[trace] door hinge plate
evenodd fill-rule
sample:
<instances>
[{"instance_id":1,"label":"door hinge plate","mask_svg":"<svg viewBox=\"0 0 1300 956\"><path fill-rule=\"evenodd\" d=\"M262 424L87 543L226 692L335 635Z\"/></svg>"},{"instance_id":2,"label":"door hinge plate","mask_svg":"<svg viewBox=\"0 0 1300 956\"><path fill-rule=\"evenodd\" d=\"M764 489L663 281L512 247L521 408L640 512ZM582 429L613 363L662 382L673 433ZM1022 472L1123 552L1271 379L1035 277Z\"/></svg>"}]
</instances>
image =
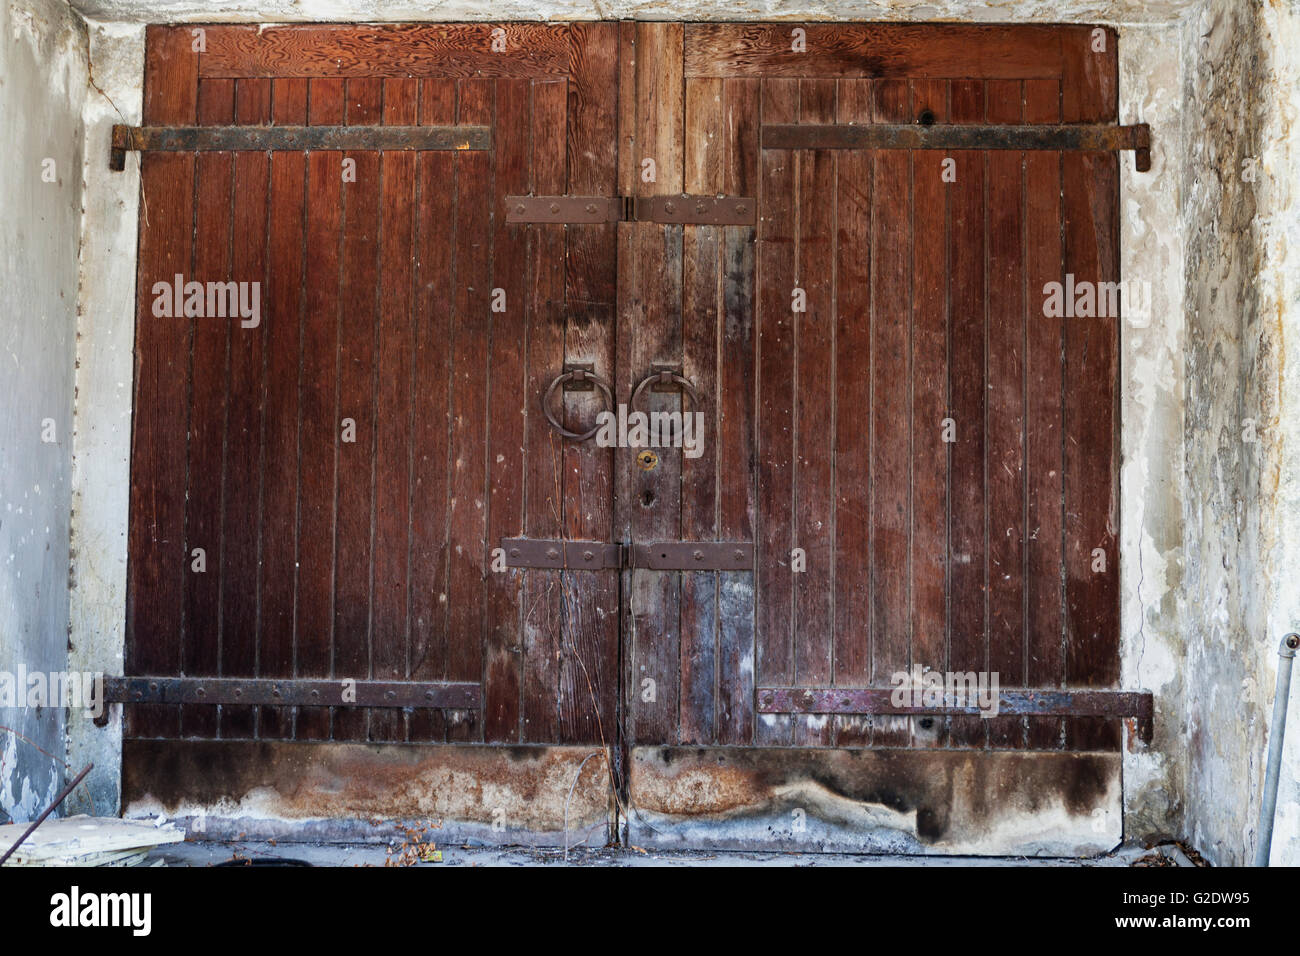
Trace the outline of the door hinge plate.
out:
<instances>
[{"instance_id":1,"label":"door hinge plate","mask_svg":"<svg viewBox=\"0 0 1300 956\"><path fill-rule=\"evenodd\" d=\"M597 570L635 568L653 570L744 571L753 570L754 552L752 542L702 542L680 541L634 544L628 547L615 543L553 539L509 538L501 541L507 567L579 570Z\"/></svg>"},{"instance_id":2,"label":"door hinge plate","mask_svg":"<svg viewBox=\"0 0 1300 956\"><path fill-rule=\"evenodd\" d=\"M623 547L616 543L554 539L511 538L502 540L501 545L504 550L507 567L582 570L620 569L623 565Z\"/></svg>"},{"instance_id":3,"label":"door hinge plate","mask_svg":"<svg viewBox=\"0 0 1300 956\"><path fill-rule=\"evenodd\" d=\"M320 679L300 679L134 676L104 678L105 699L110 702L130 703L199 704L404 708L417 707L440 709L478 709L481 704L481 691L478 683Z\"/></svg>"},{"instance_id":4,"label":"door hinge plate","mask_svg":"<svg viewBox=\"0 0 1300 956\"><path fill-rule=\"evenodd\" d=\"M677 196L619 197L570 196L506 196L506 221L516 223L578 224L630 221L672 224L727 225L753 225L756 218L756 200L746 197Z\"/></svg>"}]
</instances>

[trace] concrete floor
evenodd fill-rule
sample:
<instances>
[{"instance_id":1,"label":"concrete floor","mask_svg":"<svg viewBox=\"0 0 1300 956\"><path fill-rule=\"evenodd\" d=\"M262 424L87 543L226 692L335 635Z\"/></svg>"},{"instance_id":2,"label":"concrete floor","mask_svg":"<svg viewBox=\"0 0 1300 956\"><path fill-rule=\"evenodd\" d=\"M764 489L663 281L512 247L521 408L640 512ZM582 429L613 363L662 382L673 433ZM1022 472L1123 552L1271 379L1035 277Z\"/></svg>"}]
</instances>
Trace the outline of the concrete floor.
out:
<instances>
[{"instance_id":1,"label":"concrete floor","mask_svg":"<svg viewBox=\"0 0 1300 956\"><path fill-rule=\"evenodd\" d=\"M474 846L437 847L442 860L412 865L446 866L539 866L670 867L716 866L767 867L971 867L1033 866L1038 867L1126 867L1154 856L1162 861L1155 865L1179 865L1166 860L1161 848L1149 849L1134 843L1101 857L1086 859L1048 858L914 857L825 854L709 852L692 851L648 852L624 848L570 848L567 861L562 848L498 847ZM316 866L390 866L411 845L282 843L276 846L265 842L188 842L159 848L147 860L171 866L210 866L232 860L297 860Z\"/></svg>"}]
</instances>

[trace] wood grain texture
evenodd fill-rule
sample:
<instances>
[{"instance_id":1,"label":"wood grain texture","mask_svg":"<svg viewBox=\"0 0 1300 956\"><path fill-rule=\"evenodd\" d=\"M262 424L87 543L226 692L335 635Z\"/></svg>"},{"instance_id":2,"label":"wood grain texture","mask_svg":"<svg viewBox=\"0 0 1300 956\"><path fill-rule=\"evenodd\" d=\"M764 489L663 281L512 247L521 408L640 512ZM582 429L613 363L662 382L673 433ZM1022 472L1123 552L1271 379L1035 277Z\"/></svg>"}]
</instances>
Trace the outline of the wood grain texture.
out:
<instances>
[{"instance_id":1,"label":"wood grain texture","mask_svg":"<svg viewBox=\"0 0 1300 956\"><path fill-rule=\"evenodd\" d=\"M322 77L345 78L403 77L508 77L565 76L569 69L569 32L564 25L476 23L472 24L328 25L261 27L254 25L206 26L206 50L200 58L200 75L207 77ZM495 38L500 48L493 50Z\"/></svg>"},{"instance_id":2,"label":"wood grain texture","mask_svg":"<svg viewBox=\"0 0 1300 956\"><path fill-rule=\"evenodd\" d=\"M947 275L950 185L943 180L943 153L918 150L912 154L913 200L912 277L912 373L910 386L912 427L911 586L911 665L940 672L948 670L948 607L950 564L948 541L949 443L944 441L943 422L949 411L948 341L950 316ZM912 112L918 116L929 110L939 124L948 122L949 84L944 80L919 80L912 84ZM946 722L933 717L912 720L912 744L923 748L946 745Z\"/></svg>"},{"instance_id":3,"label":"wood grain texture","mask_svg":"<svg viewBox=\"0 0 1300 956\"><path fill-rule=\"evenodd\" d=\"M306 202L307 160L303 155L276 152L270 156L270 211L267 287L263 304L266 333L262 400L264 411L264 462L260 533L263 543L260 582L260 635L257 672L264 677L292 677L294 664L294 626L297 568L299 373L302 316L304 303L303 276L305 267L303 249ZM272 122L289 125L305 124L307 116L307 80L287 79L272 82ZM257 719L260 738L292 738L294 714L291 709L264 707Z\"/></svg>"},{"instance_id":4,"label":"wood grain texture","mask_svg":"<svg viewBox=\"0 0 1300 956\"><path fill-rule=\"evenodd\" d=\"M894 24L695 23L686 26L686 76L715 76L884 78L899 79L980 77L1017 79L1061 76L1061 49L1067 39L1087 43L1088 27L946 25L940 29L931 26ZM806 51L794 51L792 30L797 27L806 31Z\"/></svg>"},{"instance_id":5,"label":"wood grain texture","mask_svg":"<svg viewBox=\"0 0 1300 956\"><path fill-rule=\"evenodd\" d=\"M186 464L186 554L202 551L205 570L196 570L192 559L186 562L183 672L199 675L219 675L224 661L222 650L223 500L227 404L226 385L229 374L231 321L202 315L190 318L190 374L188 458ZM226 280L231 272L231 228L233 193L233 153L200 154L195 161L195 198L193 278L201 283ZM235 83L224 79L200 84L198 99L198 122L207 126L234 121ZM191 706L182 711L182 733L216 737L221 717L216 708Z\"/></svg>"},{"instance_id":6,"label":"wood grain texture","mask_svg":"<svg viewBox=\"0 0 1300 956\"><path fill-rule=\"evenodd\" d=\"M131 502L128 523L129 552L126 621L126 666L140 672L164 672L180 666L184 634L177 635L177 623L183 611L183 585L190 564L184 538L185 504L186 409L189 384L189 323L181 317L160 318L153 315L154 282L173 282L175 274L190 271L194 162L192 156L141 156L141 207L168 211L155 228L140 236L138 256L136 339L134 378L134 424L131 443ZM179 32L153 26L146 30L144 120L148 122L193 122L196 114L194 62ZM152 705L127 711L124 733L145 736L175 734L181 726L177 709Z\"/></svg>"},{"instance_id":7,"label":"wood grain texture","mask_svg":"<svg viewBox=\"0 0 1300 956\"><path fill-rule=\"evenodd\" d=\"M226 388L225 469L222 502L222 675L256 677L260 637L259 578L262 548L258 527L263 481L263 411L261 386L267 325L259 317L255 326L246 327L243 319L228 320L229 373ZM259 286L259 313L262 294L267 291L269 154L240 152L234 155L232 192L231 253L229 280ZM237 124L264 125L270 123L272 84L267 78L236 82L234 120ZM222 705L221 737L252 737L257 733L256 708Z\"/></svg>"},{"instance_id":8,"label":"wood grain texture","mask_svg":"<svg viewBox=\"0 0 1300 956\"><path fill-rule=\"evenodd\" d=\"M758 265L757 420L756 455L758 463L756 550L757 682L764 685L794 679L792 548L793 550L794 365L794 317L791 300L796 281L794 197L796 173L793 153L764 152L761 159L757 255ZM799 107L799 81L775 78L761 82L761 123L797 122ZM758 719L755 743L787 746L791 742L792 722L789 716L773 715Z\"/></svg>"},{"instance_id":9,"label":"wood grain texture","mask_svg":"<svg viewBox=\"0 0 1300 956\"><path fill-rule=\"evenodd\" d=\"M558 694L560 738L563 742L613 743L618 651L618 571L567 573L566 589L570 600L567 616L566 644L561 655ZM570 29L571 62L567 96L567 193L579 195L615 195L617 174L616 113L608 98L618 79L618 37L616 24L573 24ZM615 224L570 225L565 231L565 359L570 362L588 362L606 376L613 365L616 349L617 244ZM566 537L588 540L613 541L613 469L616 450L598 447L594 442L564 444L563 508ZM598 392L571 392L564 396L564 416L569 429L585 430L606 405Z\"/></svg>"},{"instance_id":10,"label":"wood grain texture","mask_svg":"<svg viewBox=\"0 0 1300 956\"><path fill-rule=\"evenodd\" d=\"M1065 500L1066 636L1065 675L1067 685L1108 686L1119 679L1118 580L1118 393L1117 389L1119 316L1065 317ZM1118 159L1113 153L1073 153L1064 155L1062 175L1065 225L1064 268L1078 282L1104 283L1118 281ZM1107 121L1115 118L1116 43L1110 30L1104 53L1084 43L1070 47L1066 59L1072 61L1071 76L1080 80L1063 85L1061 105L1063 122ZM1115 749L1120 745L1120 721L1077 717L1066 722L1066 741L1070 749Z\"/></svg>"},{"instance_id":11,"label":"wood grain texture","mask_svg":"<svg viewBox=\"0 0 1300 956\"><path fill-rule=\"evenodd\" d=\"M950 187L949 288L951 306L950 391L956 440L952 443L950 541L952 559L950 670L964 672L987 670L987 531L986 414L987 403L986 192L986 156L980 152L965 152L954 155L956 181ZM953 123L983 122L985 113L985 84L981 81L959 81L952 84L950 109ZM948 720L951 745L983 747L987 740L987 723L978 717L953 717Z\"/></svg>"},{"instance_id":12,"label":"wood grain texture","mask_svg":"<svg viewBox=\"0 0 1300 956\"><path fill-rule=\"evenodd\" d=\"M1064 282L1062 251L1061 154L1033 154L1026 155L1026 208L1027 282L1026 415L1027 547L1025 580L1027 613L1026 684L1036 687L1062 686L1064 677L1063 606L1063 399L1064 385L1063 346L1064 326L1061 318L1045 315L1043 291L1048 282ZM1060 116L1060 84L1054 80L1027 81L1025 102L1027 122L1056 122ZM1027 743L1033 749L1056 749L1062 745L1063 720L1056 718L1028 718Z\"/></svg>"},{"instance_id":13,"label":"wood grain texture","mask_svg":"<svg viewBox=\"0 0 1300 956\"><path fill-rule=\"evenodd\" d=\"M376 353L374 504L371 640L371 674L375 679L396 680L408 678L408 616L411 490L410 485L413 404L412 383L414 272L411 251L414 247L416 154L385 151L379 161L378 335ZM414 79L386 79L382 89L382 121L384 125L413 125L418 121L419 81ZM407 733L405 715L397 710L373 709L370 716L369 739L383 741L405 740Z\"/></svg>"},{"instance_id":14,"label":"wood grain texture","mask_svg":"<svg viewBox=\"0 0 1300 956\"><path fill-rule=\"evenodd\" d=\"M870 560L871 564L871 682L878 686L888 686L897 672L907 671L910 661L910 525L912 452L910 446L912 411L910 404L911 365L912 155L899 151L878 151L875 156L872 232L873 263L871 289L871 504ZM911 119L910 84L905 80L885 79L873 85L873 120L877 122L905 122ZM910 720L879 716L873 720L873 744L879 746L904 745L910 741Z\"/></svg>"},{"instance_id":15,"label":"wood grain texture","mask_svg":"<svg viewBox=\"0 0 1300 956\"><path fill-rule=\"evenodd\" d=\"M506 223L499 207L494 210L493 257L493 287L503 289L507 302L504 313L492 313L492 395L488 463L488 549L496 548L503 537L524 534L525 427L532 395L526 386L526 349L520 348L529 338L527 271L530 226ZM525 571L509 570L489 574L486 583L488 618L484 649L484 741L517 742L520 733L521 653L519 635ZM531 86L528 80L505 80L496 84L497 149L493 165L496 188L502 194L523 195L529 190Z\"/></svg>"},{"instance_id":16,"label":"wood grain texture","mask_svg":"<svg viewBox=\"0 0 1300 956\"><path fill-rule=\"evenodd\" d=\"M723 229L717 384L718 535L723 540L753 541L755 537L756 463L753 444L756 413L755 376L756 228L744 226ZM751 572L720 572L718 576L718 621L716 742L733 745L750 743L754 738L755 608L755 575ZM758 196L758 150L759 81L751 79L723 80L722 128L717 134L725 143L723 192L735 196Z\"/></svg>"},{"instance_id":17,"label":"wood grain texture","mask_svg":"<svg viewBox=\"0 0 1300 956\"><path fill-rule=\"evenodd\" d=\"M1024 153L1011 151L988 152L988 399L987 422L989 640L988 670L999 675L1000 686L1025 686L1025 595L1024 591L1025 493L1025 424L1026 281ZM1023 84L1018 81L991 80L987 85L986 116L991 123L1015 125L1023 122ZM1016 749L1024 746L1024 720L1019 717L997 717L987 721L991 747Z\"/></svg>"},{"instance_id":18,"label":"wood grain texture","mask_svg":"<svg viewBox=\"0 0 1300 956\"><path fill-rule=\"evenodd\" d=\"M448 651L449 579L448 519L451 377L450 339L453 292L456 284L455 225L457 219L456 156L446 153L422 153L417 160L416 201L417 210L414 241L416 274L414 348L412 359L412 424L410 564L410 671L413 679L446 680ZM420 81L419 123L423 125L441 125L455 122L457 97L456 80L426 79ZM447 720L441 710L414 711L408 723L408 738L413 741L445 741Z\"/></svg>"},{"instance_id":19,"label":"wood grain texture","mask_svg":"<svg viewBox=\"0 0 1300 956\"><path fill-rule=\"evenodd\" d=\"M342 218L342 153L314 152L308 156L307 215L304 255L306 264L299 402L301 414L300 430L298 592L295 675L305 677L333 676L334 598L335 485L340 423L337 389L338 369ZM344 81L311 80L308 90L308 123L315 125L339 125L344 119ZM332 713L323 708L299 708L296 727L297 739L329 739Z\"/></svg>"}]
</instances>

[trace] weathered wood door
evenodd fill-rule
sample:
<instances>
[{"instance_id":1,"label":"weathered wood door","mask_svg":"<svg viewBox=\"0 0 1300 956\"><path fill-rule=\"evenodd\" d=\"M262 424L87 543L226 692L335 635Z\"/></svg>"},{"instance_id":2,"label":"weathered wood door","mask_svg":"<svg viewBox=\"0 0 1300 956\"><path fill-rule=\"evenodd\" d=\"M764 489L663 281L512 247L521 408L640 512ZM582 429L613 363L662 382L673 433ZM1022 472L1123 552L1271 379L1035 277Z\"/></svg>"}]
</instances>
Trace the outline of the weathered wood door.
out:
<instances>
[{"instance_id":1,"label":"weathered wood door","mask_svg":"<svg viewBox=\"0 0 1300 956\"><path fill-rule=\"evenodd\" d=\"M616 809L641 842L762 843L745 826L681 830L684 818L760 820L775 834L789 793L826 786L851 804L915 813L907 846L1013 849L971 833L1060 801L1104 842L1118 831L1119 710L1110 697L1042 700L1042 692L1114 688L1119 680L1116 496L1118 314L1067 318L1044 305L1048 285L1117 281L1117 159L1113 152L853 145L861 126L1102 124L1116 120L1115 33L1081 27L599 23L567 26L209 27L200 53L188 27L148 31L145 124L169 126L329 126L331 139L307 150L272 147L144 154L128 620L128 675L385 681L431 688L424 706L137 704L129 736L603 745L612 756ZM900 673L995 674L1037 706L990 718L881 706ZM576 440L602 411L635 403L630 411L698 413L704 431L693 449ZM187 312L159 318L154 284L173 279L262 283L256 325ZM683 542L707 570L651 566L637 548ZM703 211L719 196L739 218L695 220L663 204L686 196ZM885 845L842 825L826 823L821 845ZM352 127L402 126L405 143L358 139ZM442 127L447 148L411 145L420 127ZM754 549L733 569L716 544ZM746 785L700 788L720 773Z\"/></svg>"},{"instance_id":2,"label":"weathered wood door","mask_svg":"<svg viewBox=\"0 0 1300 956\"><path fill-rule=\"evenodd\" d=\"M127 649L129 674L403 681L474 685L463 706L407 708L145 705L133 709L132 736L593 743L612 735L617 677L617 571L568 576L545 570L490 574L491 543L510 536L611 537L611 451L588 444L565 444L543 418L538 397L569 360L612 365L616 259L613 225L514 225L506 222L502 195L615 191L617 25L570 26L257 27L151 28L147 40L145 124L159 126L326 126L346 149L144 152ZM159 316L155 283L244 282L262 290L257 323L192 312ZM486 130L484 142L419 152L369 147L349 130L372 125ZM561 415L589 417L591 397L568 392Z\"/></svg>"}]
</instances>

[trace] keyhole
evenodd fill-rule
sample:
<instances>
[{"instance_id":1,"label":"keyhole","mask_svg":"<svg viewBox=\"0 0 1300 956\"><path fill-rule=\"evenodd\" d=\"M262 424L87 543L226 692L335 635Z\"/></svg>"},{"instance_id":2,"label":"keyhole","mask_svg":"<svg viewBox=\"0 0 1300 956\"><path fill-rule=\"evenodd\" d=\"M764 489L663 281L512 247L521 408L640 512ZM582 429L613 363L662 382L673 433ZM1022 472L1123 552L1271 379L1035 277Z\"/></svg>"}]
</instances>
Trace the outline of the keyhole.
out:
<instances>
[{"instance_id":1,"label":"keyhole","mask_svg":"<svg viewBox=\"0 0 1300 956\"><path fill-rule=\"evenodd\" d=\"M925 109L920 113L919 122L921 125L928 126L933 125L936 117L933 111L929 109Z\"/></svg>"},{"instance_id":2,"label":"keyhole","mask_svg":"<svg viewBox=\"0 0 1300 956\"><path fill-rule=\"evenodd\" d=\"M643 506L649 507L655 502L655 495L653 491L648 489L643 492L642 497Z\"/></svg>"}]
</instances>

